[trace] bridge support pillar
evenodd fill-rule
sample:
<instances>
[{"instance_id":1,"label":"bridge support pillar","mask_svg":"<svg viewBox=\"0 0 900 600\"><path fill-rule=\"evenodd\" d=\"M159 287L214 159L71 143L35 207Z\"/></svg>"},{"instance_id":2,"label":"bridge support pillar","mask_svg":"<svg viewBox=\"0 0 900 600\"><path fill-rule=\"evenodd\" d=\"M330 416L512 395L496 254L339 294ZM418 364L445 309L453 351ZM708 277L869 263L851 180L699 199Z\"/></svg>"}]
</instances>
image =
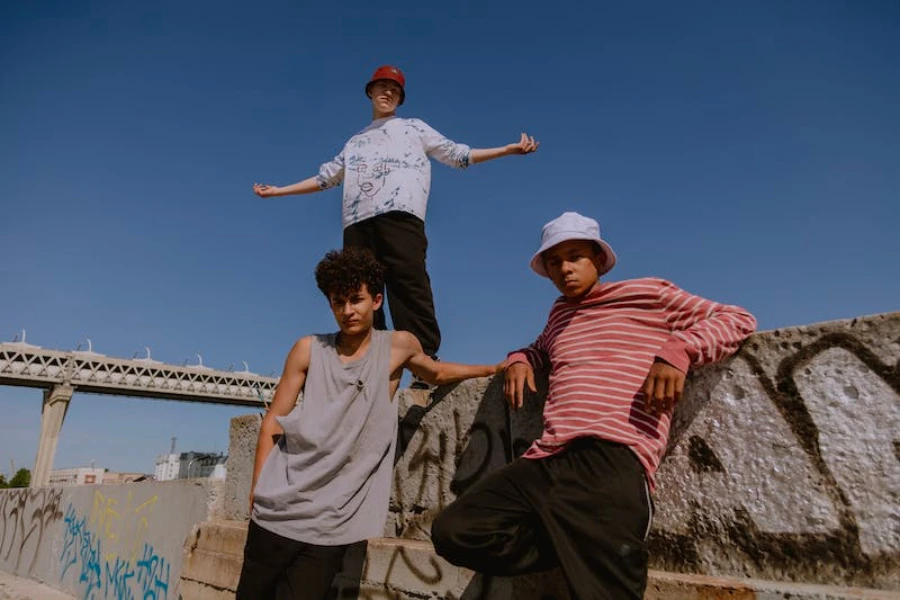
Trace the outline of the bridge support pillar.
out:
<instances>
[{"instance_id":1,"label":"bridge support pillar","mask_svg":"<svg viewBox=\"0 0 900 600\"><path fill-rule=\"evenodd\" d=\"M74 390L71 386L57 385L50 390L44 391L42 413L40 438L36 460L30 483L30 487L38 487L48 485L61 429Z\"/></svg>"}]
</instances>

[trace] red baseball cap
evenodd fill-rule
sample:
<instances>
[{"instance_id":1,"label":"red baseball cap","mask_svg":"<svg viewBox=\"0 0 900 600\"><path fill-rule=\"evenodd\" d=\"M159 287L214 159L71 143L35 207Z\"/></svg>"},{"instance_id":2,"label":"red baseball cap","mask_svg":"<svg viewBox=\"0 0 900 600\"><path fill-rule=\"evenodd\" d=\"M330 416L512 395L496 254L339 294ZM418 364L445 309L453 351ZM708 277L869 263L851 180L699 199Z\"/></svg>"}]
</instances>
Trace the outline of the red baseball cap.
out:
<instances>
[{"instance_id":1,"label":"red baseball cap","mask_svg":"<svg viewBox=\"0 0 900 600\"><path fill-rule=\"evenodd\" d=\"M383 80L388 80L396 82L401 87L401 93L399 105L402 105L405 99L405 78L402 72L399 68L389 65L384 65L377 68L367 84L365 89L367 97L371 97L371 87L376 81Z\"/></svg>"}]
</instances>

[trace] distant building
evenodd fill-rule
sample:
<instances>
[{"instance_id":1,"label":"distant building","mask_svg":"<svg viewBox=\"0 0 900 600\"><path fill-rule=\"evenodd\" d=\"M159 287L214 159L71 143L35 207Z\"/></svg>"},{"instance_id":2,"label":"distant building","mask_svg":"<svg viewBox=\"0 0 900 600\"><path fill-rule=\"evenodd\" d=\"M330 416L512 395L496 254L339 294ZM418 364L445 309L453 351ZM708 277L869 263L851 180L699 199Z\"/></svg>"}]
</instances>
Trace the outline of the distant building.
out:
<instances>
[{"instance_id":1,"label":"distant building","mask_svg":"<svg viewBox=\"0 0 900 600\"><path fill-rule=\"evenodd\" d=\"M224 478L225 474L225 464L228 457L221 453L207 453L190 451L180 454L180 461L179 478L207 478L211 477L220 478Z\"/></svg>"},{"instance_id":2,"label":"distant building","mask_svg":"<svg viewBox=\"0 0 900 600\"><path fill-rule=\"evenodd\" d=\"M167 481L179 478L180 462L180 455L176 453L170 453L157 456L155 471L155 479L158 481Z\"/></svg>"},{"instance_id":3,"label":"distant building","mask_svg":"<svg viewBox=\"0 0 900 600\"><path fill-rule=\"evenodd\" d=\"M227 456L221 453L214 453L190 451L189 452L165 454L157 457L155 475L156 481L169 481L177 479L194 478L210 478L225 479Z\"/></svg>"},{"instance_id":4,"label":"distant building","mask_svg":"<svg viewBox=\"0 0 900 600\"><path fill-rule=\"evenodd\" d=\"M105 469L93 467L78 467L76 468L55 470L51 472L49 479L49 485L54 486L83 485L98 484L103 483Z\"/></svg>"},{"instance_id":5,"label":"distant building","mask_svg":"<svg viewBox=\"0 0 900 600\"><path fill-rule=\"evenodd\" d=\"M102 484L119 484L146 481L150 476L144 473L127 473L107 472L103 475Z\"/></svg>"}]
</instances>

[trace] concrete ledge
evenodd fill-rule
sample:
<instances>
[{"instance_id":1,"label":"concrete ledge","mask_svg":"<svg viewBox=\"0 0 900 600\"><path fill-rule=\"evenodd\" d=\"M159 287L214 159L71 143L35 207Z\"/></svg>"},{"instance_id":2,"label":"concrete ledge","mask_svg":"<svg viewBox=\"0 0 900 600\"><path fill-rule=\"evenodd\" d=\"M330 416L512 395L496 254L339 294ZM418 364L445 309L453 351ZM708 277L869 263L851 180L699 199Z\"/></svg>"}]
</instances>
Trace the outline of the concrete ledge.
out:
<instances>
[{"instance_id":1,"label":"concrete ledge","mask_svg":"<svg viewBox=\"0 0 900 600\"><path fill-rule=\"evenodd\" d=\"M232 590L225 590L195 581L183 579L181 583L181 591L180 596L181 600L234 600L236 593Z\"/></svg>"},{"instance_id":2,"label":"concrete ledge","mask_svg":"<svg viewBox=\"0 0 900 600\"><path fill-rule=\"evenodd\" d=\"M774 600L779 599L804 600L900 600L900 592L833 586L826 586L747 579L723 578L685 574L677 574L658 571L650 571L650 579L645 599L688 600L730 599L739 600Z\"/></svg>"},{"instance_id":3,"label":"concrete ledge","mask_svg":"<svg viewBox=\"0 0 900 600\"><path fill-rule=\"evenodd\" d=\"M442 598L458 600L564 600L569 598L560 572L552 572L514 578L486 577L452 565L436 555L429 542L394 538L378 538L351 550L335 583L338 598L382 598L396 600L418 600L422 598ZM645 600L702 600L719 599L750 600L900 600L900 592L867 589L680 574L651 570ZM225 521L200 523L192 534L186 547L180 590L183 600L223 600L232 598L239 579L247 522Z\"/></svg>"},{"instance_id":4,"label":"concrete ledge","mask_svg":"<svg viewBox=\"0 0 900 600\"><path fill-rule=\"evenodd\" d=\"M210 594L215 590L236 590L242 565L243 550L247 534L247 522L227 521L201 522L194 526L185 543L181 577L182 588L181 593L184 598L214 598Z\"/></svg>"}]
</instances>

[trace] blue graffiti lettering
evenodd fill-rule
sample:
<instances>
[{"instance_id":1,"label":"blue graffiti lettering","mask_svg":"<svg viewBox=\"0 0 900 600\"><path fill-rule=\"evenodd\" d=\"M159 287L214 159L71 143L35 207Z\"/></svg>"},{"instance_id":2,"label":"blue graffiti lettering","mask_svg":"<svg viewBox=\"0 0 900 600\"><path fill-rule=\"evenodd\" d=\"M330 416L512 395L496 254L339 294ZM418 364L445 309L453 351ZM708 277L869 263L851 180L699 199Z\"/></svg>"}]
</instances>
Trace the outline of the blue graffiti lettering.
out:
<instances>
[{"instance_id":1,"label":"blue graffiti lettering","mask_svg":"<svg viewBox=\"0 0 900 600\"><path fill-rule=\"evenodd\" d=\"M109 560L106 564L106 587L104 597L107 598L111 595L117 600L134 600L134 595L130 587L131 583L130 580L135 577L135 572L131 562L116 557L114 565L111 568Z\"/></svg>"},{"instance_id":2,"label":"blue graffiti lettering","mask_svg":"<svg viewBox=\"0 0 900 600\"><path fill-rule=\"evenodd\" d=\"M86 584L85 588L84 599L88 600L93 597L92 593L95 589L99 590L102 586L102 572L100 564L100 545L99 540L87 527L86 517L78 518L70 505L66 512L64 520L64 528L65 532L61 562L64 566L62 570L63 577L71 566L80 564L80 571L78 575L78 582Z\"/></svg>"},{"instance_id":3,"label":"blue graffiti lettering","mask_svg":"<svg viewBox=\"0 0 900 600\"><path fill-rule=\"evenodd\" d=\"M143 600L158 600L167 598L170 566L163 557L158 556L150 545L145 543L142 558L137 564L138 571L137 580L142 586Z\"/></svg>"},{"instance_id":4,"label":"blue graffiti lettering","mask_svg":"<svg viewBox=\"0 0 900 600\"><path fill-rule=\"evenodd\" d=\"M61 580L71 571L77 575L77 582L84 585L83 600L113 599L118 600L167 600L171 570L169 562L157 553L152 545L144 543L142 557L136 562L130 557L103 554L100 535L89 529L86 517L78 517L71 503L64 513L64 539L60 556Z\"/></svg>"}]
</instances>

